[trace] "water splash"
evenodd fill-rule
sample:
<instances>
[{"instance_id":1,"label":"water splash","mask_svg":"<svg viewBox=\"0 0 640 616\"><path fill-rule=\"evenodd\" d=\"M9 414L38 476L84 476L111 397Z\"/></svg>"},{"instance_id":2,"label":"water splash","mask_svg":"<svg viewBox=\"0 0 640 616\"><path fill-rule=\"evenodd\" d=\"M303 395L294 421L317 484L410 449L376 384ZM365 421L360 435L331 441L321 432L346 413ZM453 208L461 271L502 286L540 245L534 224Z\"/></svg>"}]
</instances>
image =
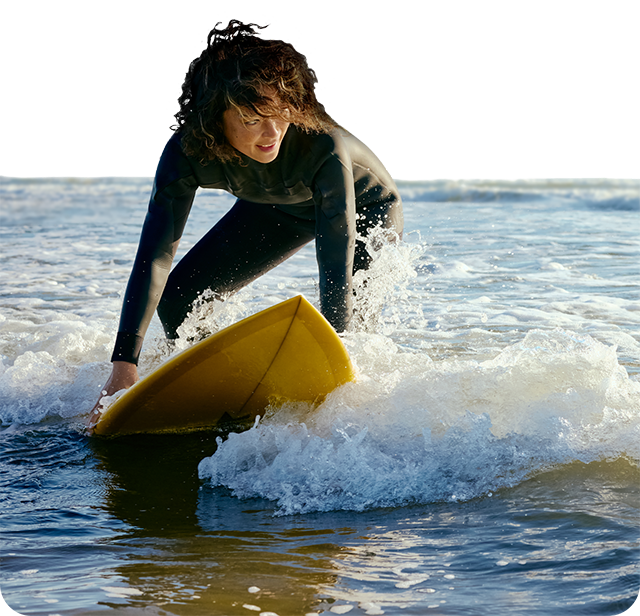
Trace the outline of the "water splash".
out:
<instances>
[{"instance_id":1,"label":"water splash","mask_svg":"<svg viewBox=\"0 0 640 616\"><path fill-rule=\"evenodd\" d=\"M354 306L354 318L350 327L350 331L380 332L390 336L410 310L411 294L409 287L417 277L417 262L424 255L426 248L418 233L408 234L409 238L415 241L400 241L396 235L389 243L389 231L381 228L373 229L367 238L359 238L365 241L366 249L371 259L370 268L356 272L353 281L355 299Z\"/></svg>"},{"instance_id":2,"label":"water splash","mask_svg":"<svg viewBox=\"0 0 640 616\"><path fill-rule=\"evenodd\" d=\"M432 361L424 354L403 352L382 336L362 333L350 336L350 349L361 374L358 380L335 391L315 413L297 406L272 413L248 431L220 441L216 453L199 464L200 477L214 486L227 486L239 497L260 497L276 501L281 514L342 509L352 510L430 502L472 499L515 484L541 471L575 461L610 460L625 457L637 465L640 455L640 384L630 380L616 361L615 350L590 338L559 330L552 332L531 332L523 341L504 350L495 359L484 362Z\"/></svg>"}]
</instances>

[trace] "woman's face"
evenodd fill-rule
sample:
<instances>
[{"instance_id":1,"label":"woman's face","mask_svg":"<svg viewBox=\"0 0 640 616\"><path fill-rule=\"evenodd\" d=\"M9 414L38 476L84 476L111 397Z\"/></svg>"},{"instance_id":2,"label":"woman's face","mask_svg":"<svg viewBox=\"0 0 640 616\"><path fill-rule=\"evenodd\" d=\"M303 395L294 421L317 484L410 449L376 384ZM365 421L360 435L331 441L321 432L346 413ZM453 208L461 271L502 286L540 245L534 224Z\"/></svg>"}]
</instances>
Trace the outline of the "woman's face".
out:
<instances>
[{"instance_id":1,"label":"woman's face","mask_svg":"<svg viewBox=\"0 0 640 616\"><path fill-rule=\"evenodd\" d=\"M232 147L254 160L263 163L272 162L278 155L281 143L290 123L277 117L265 117L254 115L248 111L241 115L239 111L233 107L223 112L223 127L225 136Z\"/></svg>"}]
</instances>

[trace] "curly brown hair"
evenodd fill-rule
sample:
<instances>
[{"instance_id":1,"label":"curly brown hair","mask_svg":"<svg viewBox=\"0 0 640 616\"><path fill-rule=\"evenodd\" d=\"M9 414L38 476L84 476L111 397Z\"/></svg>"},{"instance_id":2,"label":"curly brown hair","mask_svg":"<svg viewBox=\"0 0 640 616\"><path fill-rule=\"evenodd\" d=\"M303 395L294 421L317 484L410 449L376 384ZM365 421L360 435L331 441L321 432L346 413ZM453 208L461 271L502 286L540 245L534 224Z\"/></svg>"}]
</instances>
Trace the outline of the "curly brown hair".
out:
<instances>
[{"instance_id":1,"label":"curly brown hair","mask_svg":"<svg viewBox=\"0 0 640 616\"><path fill-rule=\"evenodd\" d=\"M315 97L314 87L317 80L315 73L308 65L305 56L296 51L292 45L279 40L264 40L256 36L256 28L265 28L256 24L246 24L232 19L226 28L219 29L220 22L208 35L207 48L191 63L182 87L182 94L179 99L180 110L175 116L179 125L171 127L181 134L182 147L186 154L196 157L202 162L216 160L227 162L240 158L237 152L226 140L223 127L223 113L230 108L245 109L264 117L280 117L308 132L325 133L337 126Z\"/></svg>"}]
</instances>

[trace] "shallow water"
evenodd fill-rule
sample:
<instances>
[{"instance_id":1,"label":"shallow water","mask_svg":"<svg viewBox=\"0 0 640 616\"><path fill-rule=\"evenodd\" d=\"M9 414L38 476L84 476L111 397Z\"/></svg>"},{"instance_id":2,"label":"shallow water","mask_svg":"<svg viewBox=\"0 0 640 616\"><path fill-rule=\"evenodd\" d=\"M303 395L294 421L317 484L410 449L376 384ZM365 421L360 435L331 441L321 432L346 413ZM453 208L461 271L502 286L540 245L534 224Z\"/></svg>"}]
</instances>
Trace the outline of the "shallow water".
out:
<instances>
[{"instance_id":1,"label":"shallow water","mask_svg":"<svg viewBox=\"0 0 640 616\"><path fill-rule=\"evenodd\" d=\"M18 180L0 179L0 241L4 266L0 274L0 438L2 558L0 585L7 604L22 614L339 614L620 614L632 604L638 592L640 382L640 181L438 182L403 184L407 230L402 243L379 254L358 302L368 327L344 335L359 378L335 392L313 413L303 405L270 412L246 433L96 439L83 434L83 421L109 371L108 360L151 180ZM300 292L317 305L317 273L312 245L222 305L206 306L184 325L182 348L195 329L215 330ZM224 193L204 190L197 198L179 256L233 203ZM146 374L168 356L156 320L146 340L140 372Z\"/></svg>"}]
</instances>

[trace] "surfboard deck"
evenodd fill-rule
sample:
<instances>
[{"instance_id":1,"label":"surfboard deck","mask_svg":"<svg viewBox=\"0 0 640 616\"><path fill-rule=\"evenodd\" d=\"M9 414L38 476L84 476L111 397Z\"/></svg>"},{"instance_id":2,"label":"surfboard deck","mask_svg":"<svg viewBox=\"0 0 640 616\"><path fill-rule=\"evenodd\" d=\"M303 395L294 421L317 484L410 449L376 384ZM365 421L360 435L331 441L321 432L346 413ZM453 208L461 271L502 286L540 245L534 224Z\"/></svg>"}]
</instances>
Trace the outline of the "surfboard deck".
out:
<instances>
[{"instance_id":1,"label":"surfboard deck","mask_svg":"<svg viewBox=\"0 0 640 616\"><path fill-rule=\"evenodd\" d=\"M116 435L159 432L183 432L214 428L228 421L235 422L249 421L265 411L269 405L276 406L288 401L302 401L317 405L335 388L356 378L347 350L335 331L322 315L303 296L297 296L242 320L214 334L172 358L133 386L104 411L93 431L94 435Z\"/></svg>"}]
</instances>

